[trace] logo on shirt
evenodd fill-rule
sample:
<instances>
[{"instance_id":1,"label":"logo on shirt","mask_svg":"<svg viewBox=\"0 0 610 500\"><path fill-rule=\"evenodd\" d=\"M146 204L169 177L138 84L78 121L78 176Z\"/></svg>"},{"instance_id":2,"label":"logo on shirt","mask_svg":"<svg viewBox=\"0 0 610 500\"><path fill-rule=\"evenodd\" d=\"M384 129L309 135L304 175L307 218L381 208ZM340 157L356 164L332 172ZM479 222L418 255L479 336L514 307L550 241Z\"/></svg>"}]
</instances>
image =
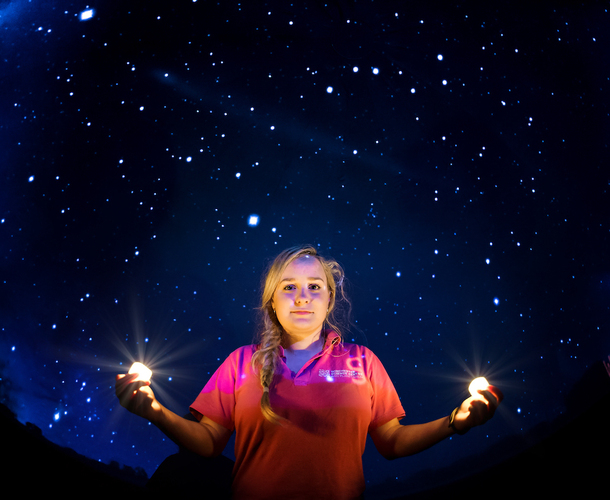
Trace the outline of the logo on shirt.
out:
<instances>
[{"instance_id":1,"label":"logo on shirt","mask_svg":"<svg viewBox=\"0 0 610 500\"><path fill-rule=\"evenodd\" d=\"M329 370L319 369L319 376L325 378L329 381L332 381L337 378L363 379L364 375L361 371L351 370Z\"/></svg>"}]
</instances>

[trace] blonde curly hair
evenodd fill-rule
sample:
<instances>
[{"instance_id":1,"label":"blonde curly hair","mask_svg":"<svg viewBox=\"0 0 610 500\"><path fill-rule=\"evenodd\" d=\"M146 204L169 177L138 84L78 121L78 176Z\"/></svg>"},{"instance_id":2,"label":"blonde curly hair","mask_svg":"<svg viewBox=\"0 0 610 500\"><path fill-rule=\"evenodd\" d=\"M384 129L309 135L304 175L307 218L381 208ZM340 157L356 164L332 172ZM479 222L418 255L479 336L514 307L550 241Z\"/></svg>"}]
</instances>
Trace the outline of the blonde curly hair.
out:
<instances>
[{"instance_id":1,"label":"blonde curly hair","mask_svg":"<svg viewBox=\"0 0 610 500\"><path fill-rule=\"evenodd\" d=\"M285 332L272 307L272 299L275 291L287 266L295 260L306 255L315 257L323 267L327 281L327 285L330 295L328 311L322 330L324 337L328 331L334 331L342 339L340 323L343 323L341 315L349 316L351 305L344 291L345 278L343 269L337 261L318 255L317 250L310 245L292 247L285 250L278 255L269 266L263 277L261 285L262 290L261 299L261 304L259 308L260 324L257 340L258 348L252 358L252 366L258 373L263 392L260 404L261 410L265 418L274 423L281 423L286 420L275 413L271 407L269 392L271 388L275 371L280 362L279 348L284 338Z\"/></svg>"}]
</instances>

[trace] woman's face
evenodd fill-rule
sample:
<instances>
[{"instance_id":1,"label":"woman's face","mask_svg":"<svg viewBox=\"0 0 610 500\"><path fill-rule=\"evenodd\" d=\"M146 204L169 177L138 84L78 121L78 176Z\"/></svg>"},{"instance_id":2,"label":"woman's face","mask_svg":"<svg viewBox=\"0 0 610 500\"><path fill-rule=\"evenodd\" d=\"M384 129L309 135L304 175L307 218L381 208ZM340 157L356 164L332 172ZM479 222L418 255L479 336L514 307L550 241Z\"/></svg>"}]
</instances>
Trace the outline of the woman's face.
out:
<instances>
[{"instance_id":1,"label":"woman's face","mask_svg":"<svg viewBox=\"0 0 610 500\"><path fill-rule=\"evenodd\" d=\"M301 340L314 333L320 331L326 317L330 299L330 293L328 289L326 276L322 266L316 257L305 255L293 261L287 266L273 295L272 304L280 323L293 342Z\"/></svg>"}]
</instances>

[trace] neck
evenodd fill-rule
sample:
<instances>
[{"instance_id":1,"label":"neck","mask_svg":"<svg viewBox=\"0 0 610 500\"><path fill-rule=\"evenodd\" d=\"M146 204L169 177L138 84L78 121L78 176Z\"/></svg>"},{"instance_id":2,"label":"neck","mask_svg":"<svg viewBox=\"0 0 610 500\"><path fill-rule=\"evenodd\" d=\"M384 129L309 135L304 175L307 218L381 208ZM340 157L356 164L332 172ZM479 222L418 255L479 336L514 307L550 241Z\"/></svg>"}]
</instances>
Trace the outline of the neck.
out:
<instances>
[{"instance_id":1,"label":"neck","mask_svg":"<svg viewBox=\"0 0 610 500\"><path fill-rule=\"evenodd\" d=\"M323 346L324 339L321 330L303 338L296 338L286 332L284 346L285 351L293 352L300 351L313 351L317 352L321 350Z\"/></svg>"}]
</instances>

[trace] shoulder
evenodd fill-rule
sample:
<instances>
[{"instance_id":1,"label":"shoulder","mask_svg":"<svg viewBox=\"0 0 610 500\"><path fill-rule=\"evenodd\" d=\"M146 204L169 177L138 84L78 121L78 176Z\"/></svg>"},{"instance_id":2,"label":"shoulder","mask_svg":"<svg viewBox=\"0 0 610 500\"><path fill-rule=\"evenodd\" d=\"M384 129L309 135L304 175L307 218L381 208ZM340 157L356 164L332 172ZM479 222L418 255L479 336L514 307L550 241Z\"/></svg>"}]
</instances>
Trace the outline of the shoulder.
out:
<instances>
[{"instance_id":1,"label":"shoulder","mask_svg":"<svg viewBox=\"0 0 610 500\"><path fill-rule=\"evenodd\" d=\"M342 349L352 354L357 354L357 353L369 356L376 356L371 349L365 346L359 344L355 344L342 342L343 343L337 344L336 348Z\"/></svg>"},{"instance_id":2,"label":"shoulder","mask_svg":"<svg viewBox=\"0 0 610 500\"><path fill-rule=\"evenodd\" d=\"M224 368L234 367L238 367L243 366L251 362L252 356L257 349L257 345L246 345L238 348L231 352L224 360L219 367L226 367Z\"/></svg>"},{"instance_id":3,"label":"shoulder","mask_svg":"<svg viewBox=\"0 0 610 500\"><path fill-rule=\"evenodd\" d=\"M239 347L232 352L232 355L237 353L238 354L251 354L258 350L259 349L259 345L253 344L248 344L250 345L246 345Z\"/></svg>"},{"instance_id":4,"label":"shoulder","mask_svg":"<svg viewBox=\"0 0 610 500\"><path fill-rule=\"evenodd\" d=\"M333 355L347 355L351 358L361 359L364 364L373 366L382 363L377 356L372 350L365 346L359 344L341 343L335 346Z\"/></svg>"},{"instance_id":5,"label":"shoulder","mask_svg":"<svg viewBox=\"0 0 610 500\"><path fill-rule=\"evenodd\" d=\"M367 347L359 344L344 342L340 336L336 332L329 330L327 333L327 348L331 343L334 354L344 353L343 354L349 353L350 356L363 355L371 357L376 357L372 351Z\"/></svg>"},{"instance_id":6,"label":"shoulder","mask_svg":"<svg viewBox=\"0 0 610 500\"><path fill-rule=\"evenodd\" d=\"M349 344L342 344L343 348L343 353L348 355L352 359L359 359L363 368L371 377L376 376L380 376L387 377L387 371L384 365L378 356L369 348L365 346L357 344Z\"/></svg>"},{"instance_id":7,"label":"shoulder","mask_svg":"<svg viewBox=\"0 0 610 500\"><path fill-rule=\"evenodd\" d=\"M233 351L227 356L227 360L232 359L238 359L251 358L254 353L258 350L258 345L246 345L237 348Z\"/></svg>"}]
</instances>

